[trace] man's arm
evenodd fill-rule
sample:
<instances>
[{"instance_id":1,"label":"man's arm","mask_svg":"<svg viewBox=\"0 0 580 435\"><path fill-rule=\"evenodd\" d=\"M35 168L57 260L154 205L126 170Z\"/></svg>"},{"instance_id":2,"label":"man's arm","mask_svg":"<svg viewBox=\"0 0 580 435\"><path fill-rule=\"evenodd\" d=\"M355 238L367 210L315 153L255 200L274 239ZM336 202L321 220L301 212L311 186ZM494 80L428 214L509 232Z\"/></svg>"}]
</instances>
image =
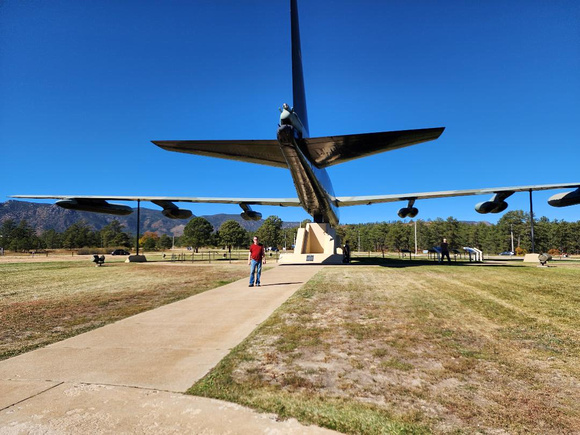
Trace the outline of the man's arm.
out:
<instances>
[{"instance_id":1,"label":"man's arm","mask_svg":"<svg viewBox=\"0 0 580 435\"><path fill-rule=\"evenodd\" d=\"M264 246L262 246L262 260L263 264L266 264L266 254Z\"/></svg>"}]
</instances>

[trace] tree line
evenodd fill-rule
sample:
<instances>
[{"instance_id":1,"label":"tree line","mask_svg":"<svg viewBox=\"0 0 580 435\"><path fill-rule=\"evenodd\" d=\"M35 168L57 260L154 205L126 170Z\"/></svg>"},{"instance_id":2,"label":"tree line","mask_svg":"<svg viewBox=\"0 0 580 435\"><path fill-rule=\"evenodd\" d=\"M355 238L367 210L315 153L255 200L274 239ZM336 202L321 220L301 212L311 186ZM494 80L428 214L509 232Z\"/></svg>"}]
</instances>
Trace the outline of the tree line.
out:
<instances>
[{"instance_id":1,"label":"tree line","mask_svg":"<svg viewBox=\"0 0 580 435\"><path fill-rule=\"evenodd\" d=\"M230 250L236 247L248 248L254 235L258 236L263 244L268 247L283 247L287 240L288 246L292 245L297 229L293 228L283 228L283 221L278 216L269 216L258 230L254 232L250 232L243 228L237 221L231 220L224 222L219 229L214 229L211 223L203 217L196 217L190 220L185 227L183 235L178 237L173 237L151 231L147 231L139 237L139 246L148 251L164 250L174 247L191 247L196 250L202 247L224 247ZM116 219L100 230L93 230L87 222L82 220L71 225L63 232L58 232L52 229L39 233L25 220L17 222L11 219L7 219L0 226L0 247L15 252L25 252L58 249L105 248L118 248L135 249L135 235L125 230L124 226Z\"/></svg>"},{"instance_id":2,"label":"tree line","mask_svg":"<svg viewBox=\"0 0 580 435\"><path fill-rule=\"evenodd\" d=\"M449 248L460 250L464 247L475 247L491 255L512 250L512 239L514 251L519 254L531 252L532 244L530 215L520 210L505 213L495 225L484 222L474 223L460 222L452 217L430 221L418 220L414 222L405 222L401 221L339 226L337 231L343 242L348 241L353 251L400 251L404 249L415 251L415 226L416 224L417 247L420 251L440 245L443 238L448 240ZM534 219L534 232L535 252L580 254L580 221L572 222L554 220L552 221L545 217Z\"/></svg>"},{"instance_id":3,"label":"tree line","mask_svg":"<svg viewBox=\"0 0 580 435\"><path fill-rule=\"evenodd\" d=\"M124 227L118 220L114 220L99 231L92 229L87 222L82 220L71 225L63 232L58 232L53 229L46 230L39 234L26 220L22 220L17 223L12 219L6 219L0 227L0 246L7 250L18 252L48 249L76 249L84 247L120 247L131 248L134 244L131 234L124 231Z\"/></svg>"},{"instance_id":4,"label":"tree line","mask_svg":"<svg viewBox=\"0 0 580 435\"><path fill-rule=\"evenodd\" d=\"M419 220L408 222L399 221L340 225L336 230L343 244L348 241L353 251L388 251L415 250L415 226L417 249L422 250L439 245L444 237L448 240L450 249L460 249L466 246L479 248L486 253L494 254L511 250L512 244L519 253L531 252L530 215L520 210L504 214L496 224L460 222L452 217L429 221ZM296 237L297 228L284 228L282 220L277 216L269 216L255 232L249 232L234 220L225 221L219 228L214 228L205 218L195 217L186 224L182 237L173 237L146 231L139 239L140 246L146 251L163 250L173 247L192 247L195 251L202 247L247 248L251 243L252 238L255 234L266 247L291 249ZM77 222L61 233L49 229L39 234L24 220L18 222L8 219L0 227L0 247L17 252L47 249L118 248L135 249L135 237L116 219L100 230L94 230L84 221ZM580 254L580 221L572 222L553 220L543 217L534 221L535 252Z\"/></svg>"}]
</instances>

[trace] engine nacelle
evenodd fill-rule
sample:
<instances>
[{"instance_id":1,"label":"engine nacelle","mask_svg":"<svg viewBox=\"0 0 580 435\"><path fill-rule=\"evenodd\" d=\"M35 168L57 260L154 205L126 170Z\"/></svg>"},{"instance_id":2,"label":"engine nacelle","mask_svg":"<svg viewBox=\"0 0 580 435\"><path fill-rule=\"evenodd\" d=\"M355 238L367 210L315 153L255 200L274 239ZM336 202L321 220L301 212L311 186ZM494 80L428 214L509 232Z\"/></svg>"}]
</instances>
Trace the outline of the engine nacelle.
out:
<instances>
[{"instance_id":1,"label":"engine nacelle","mask_svg":"<svg viewBox=\"0 0 580 435\"><path fill-rule=\"evenodd\" d=\"M258 212L250 210L249 211L245 211L240 214L241 217L245 220L250 221L248 220L254 221L258 221L262 218L262 214Z\"/></svg>"},{"instance_id":2,"label":"engine nacelle","mask_svg":"<svg viewBox=\"0 0 580 435\"><path fill-rule=\"evenodd\" d=\"M478 213L484 214L491 213L499 213L507 209L508 203L504 201L487 201L476 204L475 209Z\"/></svg>"},{"instance_id":3,"label":"engine nacelle","mask_svg":"<svg viewBox=\"0 0 580 435\"><path fill-rule=\"evenodd\" d=\"M397 213L399 217L404 218L408 217L413 218L417 215L419 211L416 207L405 207L400 209Z\"/></svg>"},{"instance_id":4,"label":"engine nacelle","mask_svg":"<svg viewBox=\"0 0 580 435\"><path fill-rule=\"evenodd\" d=\"M163 208L162 214L167 217L173 219L189 219L192 215L192 211L178 208L174 203L168 200L152 200L153 203Z\"/></svg>"},{"instance_id":5,"label":"engine nacelle","mask_svg":"<svg viewBox=\"0 0 580 435\"><path fill-rule=\"evenodd\" d=\"M549 198L548 204L555 207L563 207L580 204L580 187L574 191L557 194Z\"/></svg>"},{"instance_id":6,"label":"engine nacelle","mask_svg":"<svg viewBox=\"0 0 580 435\"><path fill-rule=\"evenodd\" d=\"M184 209L176 208L168 208L163 210L162 209L162 214L167 217L173 219L187 219L191 217L192 215L192 211Z\"/></svg>"},{"instance_id":7,"label":"engine nacelle","mask_svg":"<svg viewBox=\"0 0 580 435\"><path fill-rule=\"evenodd\" d=\"M504 201L500 201L502 202L496 203L498 204L496 208L493 211L492 209L492 213L499 213L505 211L508 207L508 203Z\"/></svg>"},{"instance_id":8,"label":"engine nacelle","mask_svg":"<svg viewBox=\"0 0 580 435\"><path fill-rule=\"evenodd\" d=\"M57 201L56 204L60 207L71 210L118 215L130 215L134 210L128 206L117 204L111 204L104 200L90 199L79 199L71 198Z\"/></svg>"},{"instance_id":9,"label":"engine nacelle","mask_svg":"<svg viewBox=\"0 0 580 435\"><path fill-rule=\"evenodd\" d=\"M262 219L262 214L256 211L252 210L250 204L245 203L241 203L239 204L243 211L240 215L244 220L248 220L257 221L261 219Z\"/></svg>"}]
</instances>

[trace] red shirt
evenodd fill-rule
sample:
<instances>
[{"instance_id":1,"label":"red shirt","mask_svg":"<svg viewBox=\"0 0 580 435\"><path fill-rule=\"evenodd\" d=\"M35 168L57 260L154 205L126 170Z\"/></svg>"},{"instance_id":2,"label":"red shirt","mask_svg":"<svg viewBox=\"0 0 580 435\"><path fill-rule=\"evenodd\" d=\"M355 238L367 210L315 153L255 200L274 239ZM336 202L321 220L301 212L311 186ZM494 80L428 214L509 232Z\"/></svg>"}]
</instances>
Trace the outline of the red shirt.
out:
<instances>
[{"instance_id":1,"label":"red shirt","mask_svg":"<svg viewBox=\"0 0 580 435\"><path fill-rule=\"evenodd\" d=\"M262 244L252 244L250 247L250 254L252 259L256 261L261 261L264 255L264 249Z\"/></svg>"}]
</instances>

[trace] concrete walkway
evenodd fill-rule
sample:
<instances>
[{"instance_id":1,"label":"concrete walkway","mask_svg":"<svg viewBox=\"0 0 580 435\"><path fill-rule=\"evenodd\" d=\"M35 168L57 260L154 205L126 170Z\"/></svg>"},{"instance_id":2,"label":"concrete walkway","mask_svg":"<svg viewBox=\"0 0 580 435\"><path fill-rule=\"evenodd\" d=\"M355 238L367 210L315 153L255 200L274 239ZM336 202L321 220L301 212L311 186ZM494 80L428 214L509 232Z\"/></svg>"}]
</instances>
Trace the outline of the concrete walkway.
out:
<instances>
[{"instance_id":1,"label":"concrete walkway","mask_svg":"<svg viewBox=\"0 0 580 435\"><path fill-rule=\"evenodd\" d=\"M277 423L275 416L260 414L240 406L220 401L183 395L188 388L201 378L299 288L320 270L320 266L279 266L262 273L262 287L249 288L246 278L230 284L157 309L152 310L32 352L0 362L0 433L201 433L205 434L292 433L333 433L324 429L304 426L293 420Z\"/></svg>"}]
</instances>

